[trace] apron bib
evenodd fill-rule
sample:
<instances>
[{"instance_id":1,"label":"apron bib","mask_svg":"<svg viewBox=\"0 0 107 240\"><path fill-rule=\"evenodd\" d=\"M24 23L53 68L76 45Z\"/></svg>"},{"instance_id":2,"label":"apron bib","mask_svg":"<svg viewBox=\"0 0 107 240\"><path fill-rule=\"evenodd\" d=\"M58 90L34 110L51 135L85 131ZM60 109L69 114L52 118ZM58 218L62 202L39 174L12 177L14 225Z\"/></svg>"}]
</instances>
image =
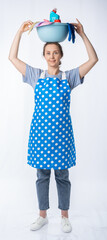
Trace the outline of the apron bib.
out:
<instances>
[{"instance_id":1,"label":"apron bib","mask_svg":"<svg viewBox=\"0 0 107 240\"><path fill-rule=\"evenodd\" d=\"M48 169L67 169L75 165L76 165L76 154L75 143L72 125L72 122L70 114L70 94L71 90L67 79L66 78L65 72L62 72L62 79L57 78L55 77L51 78L49 77L45 78L45 71L43 71L40 76L36 84L34 91L34 95L35 105L29 132L28 148L27 163L35 168Z\"/></svg>"}]
</instances>

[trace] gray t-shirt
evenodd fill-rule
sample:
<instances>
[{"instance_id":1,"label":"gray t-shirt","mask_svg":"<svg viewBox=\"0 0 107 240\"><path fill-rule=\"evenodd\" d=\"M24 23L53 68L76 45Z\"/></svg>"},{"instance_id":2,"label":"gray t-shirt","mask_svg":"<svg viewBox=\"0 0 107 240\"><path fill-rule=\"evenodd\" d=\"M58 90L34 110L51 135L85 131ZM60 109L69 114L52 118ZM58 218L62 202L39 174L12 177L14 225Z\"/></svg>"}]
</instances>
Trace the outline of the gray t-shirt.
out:
<instances>
[{"instance_id":1,"label":"gray t-shirt","mask_svg":"<svg viewBox=\"0 0 107 240\"><path fill-rule=\"evenodd\" d=\"M45 71L42 69L36 68L31 66L27 64L26 65L26 70L25 77L23 74L22 77L23 82L30 84L33 88L34 90L36 85L36 84L40 76L41 72ZM84 81L84 77L80 79L79 71L79 67L69 70L65 71L66 76L66 80L67 79L70 86L70 88L71 90L80 84L82 84ZM50 75L48 74L48 70L46 70L45 75L45 77L50 77L54 78L55 77L60 79L61 81L62 77L62 72L60 69L59 72L57 75Z\"/></svg>"}]
</instances>

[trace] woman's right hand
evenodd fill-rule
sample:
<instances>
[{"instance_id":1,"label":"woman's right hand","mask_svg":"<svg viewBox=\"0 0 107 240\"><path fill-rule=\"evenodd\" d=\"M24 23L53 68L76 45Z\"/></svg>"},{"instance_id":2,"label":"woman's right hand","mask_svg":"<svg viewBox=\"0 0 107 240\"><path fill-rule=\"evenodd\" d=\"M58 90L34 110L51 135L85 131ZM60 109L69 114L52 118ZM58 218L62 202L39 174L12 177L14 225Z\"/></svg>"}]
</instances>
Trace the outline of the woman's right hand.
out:
<instances>
[{"instance_id":1,"label":"woman's right hand","mask_svg":"<svg viewBox=\"0 0 107 240\"><path fill-rule=\"evenodd\" d=\"M12 62L17 69L25 76L26 68L26 63L25 63L22 61L17 57L18 53L19 44L21 36L23 33L24 32L28 31L31 26L34 23L30 20L24 22L23 23L18 30L15 36L11 46L8 59Z\"/></svg>"},{"instance_id":2,"label":"woman's right hand","mask_svg":"<svg viewBox=\"0 0 107 240\"><path fill-rule=\"evenodd\" d=\"M28 31L31 26L33 23L31 20L28 20L24 22L19 29L20 32L22 33Z\"/></svg>"}]
</instances>

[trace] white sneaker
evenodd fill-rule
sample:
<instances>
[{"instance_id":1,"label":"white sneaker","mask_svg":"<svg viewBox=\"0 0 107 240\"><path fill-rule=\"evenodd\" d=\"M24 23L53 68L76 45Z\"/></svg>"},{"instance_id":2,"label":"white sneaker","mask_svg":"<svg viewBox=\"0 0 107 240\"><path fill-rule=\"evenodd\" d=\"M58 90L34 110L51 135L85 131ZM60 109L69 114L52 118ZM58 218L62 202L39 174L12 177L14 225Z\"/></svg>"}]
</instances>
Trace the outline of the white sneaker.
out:
<instances>
[{"instance_id":1,"label":"white sneaker","mask_svg":"<svg viewBox=\"0 0 107 240\"><path fill-rule=\"evenodd\" d=\"M64 232L71 232L72 231L72 227L70 222L69 219L63 216L62 215L61 221L61 225L63 233Z\"/></svg>"},{"instance_id":2,"label":"white sneaker","mask_svg":"<svg viewBox=\"0 0 107 240\"><path fill-rule=\"evenodd\" d=\"M48 220L47 215L44 219L42 216L39 216L35 222L31 224L30 229L30 230L34 231L39 229L43 226L48 223Z\"/></svg>"}]
</instances>

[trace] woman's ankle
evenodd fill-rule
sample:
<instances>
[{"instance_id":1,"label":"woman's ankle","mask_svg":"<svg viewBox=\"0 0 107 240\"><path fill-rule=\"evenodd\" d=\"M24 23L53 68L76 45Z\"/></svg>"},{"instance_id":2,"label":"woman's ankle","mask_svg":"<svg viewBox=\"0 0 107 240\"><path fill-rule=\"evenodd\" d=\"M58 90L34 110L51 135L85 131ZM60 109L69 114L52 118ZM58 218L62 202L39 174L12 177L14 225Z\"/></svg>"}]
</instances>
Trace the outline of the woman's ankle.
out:
<instances>
[{"instance_id":1,"label":"woman's ankle","mask_svg":"<svg viewBox=\"0 0 107 240\"><path fill-rule=\"evenodd\" d=\"M64 217L68 218L68 210L61 210L61 216Z\"/></svg>"},{"instance_id":2,"label":"woman's ankle","mask_svg":"<svg viewBox=\"0 0 107 240\"><path fill-rule=\"evenodd\" d=\"M44 219L47 215L46 210L40 210L40 211L39 215L43 217Z\"/></svg>"}]
</instances>

